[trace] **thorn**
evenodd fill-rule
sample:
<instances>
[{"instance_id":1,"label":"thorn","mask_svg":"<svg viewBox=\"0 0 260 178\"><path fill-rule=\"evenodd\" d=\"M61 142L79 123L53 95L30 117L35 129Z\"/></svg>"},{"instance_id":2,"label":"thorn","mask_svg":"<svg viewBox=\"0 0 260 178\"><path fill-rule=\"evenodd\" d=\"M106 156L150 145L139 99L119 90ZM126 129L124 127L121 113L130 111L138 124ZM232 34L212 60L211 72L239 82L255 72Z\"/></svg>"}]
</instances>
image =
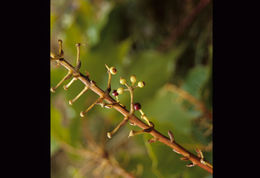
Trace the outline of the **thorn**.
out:
<instances>
[{"instance_id":1,"label":"thorn","mask_svg":"<svg viewBox=\"0 0 260 178\"><path fill-rule=\"evenodd\" d=\"M190 160L186 157L181 157L180 160L186 161Z\"/></svg>"},{"instance_id":2,"label":"thorn","mask_svg":"<svg viewBox=\"0 0 260 178\"><path fill-rule=\"evenodd\" d=\"M175 139L173 134L169 129L168 134L170 138L171 143L173 143Z\"/></svg>"},{"instance_id":3,"label":"thorn","mask_svg":"<svg viewBox=\"0 0 260 178\"><path fill-rule=\"evenodd\" d=\"M190 163L185 166L187 167L194 167L196 165L192 163Z\"/></svg>"},{"instance_id":4,"label":"thorn","mask_svg":"<svg viewBox=\"0 0 260 178\"><path fill-rule=\"evenodd\" d=\"M104 106L105 108L110 109L112 108L114 104L106 104L105 102Z\"/></svg>"},{"instance_id":5,"label":"thorn","mask_svg":"<svg viewBox=\"0 0 260 178\"><path fill-rule=\"evenodd\" d=\"M136 132L132 130L131 130L128 137L131 137L136 135Z\"/></svg>"},{"instance_id":6,"label":"thorn","mask_svg":"<svg viewBox=\"0 0 260 178\"><path fill-rule=\"evenodd\" d=\"M129 123L131 126L135 126L137 125L133 122L129 121Z\"/></svg>"},{"instance_id":7,"label":"thorn","mask_svg":"<svg viewBox=\"0 0 260 178\"><path fill-rule=\"evenodd\" d=\"M180 154L181 154L181 153L174 149L172 149L175 153Z\"/></svg>"},{"instance_id":8,"label":"thorn","mask_svg":"<svg viewBox=\"0 0 260 178\"><path fill-rule=\"evenodd\" d=\"M152 126L151 122L149 120L145 114L143 114L142 116L141 114L141 119L145 120L149 126ZM143 113L141 109L139 110L142 114Z\"/></svg>"},{"instance_id":9,"label":"thorn","mask_svg":"<svg viewBox=\"0 0 260 178\"><path fill-rule=\"evenodd\" d=\"M200 149L196 148L195 151L197 152L197 156L203 160L204 158L202 151Z\"/></svg>"},{"instance_id":10,"label":"thorn","mask_svg":"<svg viewBox=\"0 0 260 178\"><path fill-rule=\"evenodd\" d=\"M96 103L98 104L103 108L111 109L112 108L114 104L110 104L104 103L104 101Z\"/></svg>"}]
</instances>

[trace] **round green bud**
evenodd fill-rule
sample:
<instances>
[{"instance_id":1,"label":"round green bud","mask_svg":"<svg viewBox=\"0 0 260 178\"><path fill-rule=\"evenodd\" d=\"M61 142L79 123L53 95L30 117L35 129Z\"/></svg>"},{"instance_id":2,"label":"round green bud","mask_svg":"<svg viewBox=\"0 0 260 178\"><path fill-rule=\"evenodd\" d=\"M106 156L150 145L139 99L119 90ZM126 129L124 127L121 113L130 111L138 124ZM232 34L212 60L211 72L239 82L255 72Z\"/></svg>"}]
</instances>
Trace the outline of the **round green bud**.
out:
<instances>
[{"instance_id":1,"label":"round green bud","mask_svg":"<svg viewBox=\"0 0 260 178\"><path fill-rule=\"evenodd\" d=\"M133 75L130 77L130 81L133 83L137 82L136 81L136 77L137 76Z\"/></svg>"},{"instance_id":2,"label":"round green bud","mask_svg":"<svg viewBox=\"0 0 260 178\"><path fill-rule=\"evenodd\" d=\"M111 67L109 70L112 75L115 75L117 73L117 69L115 67Z\"/></svg>"},{"instance_id":3,"label":"round green bud","mask_svg":"<svg viewBox=\"0 0 260 178\"><path fill-rule=\"evenodd\" d=\"M122 88L118 88L117 90L118 94L123 94L124 93L124 89Z\"/></svg>"},{"instance_id":4,"label":"round green bud","mask_svg":"<svg viewBox=\"0 0 260 178\"><path fill-rule=\"evenodd\" d=\"M145 86L145 82L141 81L138 82L138 87L143 88Z\"/></svg>"},{"instance_id":5,"label":"round green bud","mask_svg":"<svg viewBox=\"0 0 260 178\"><path fill-rule=\"evenodd\" d=\"M120 84L125 85L126 83L126 79L122 78L120 78Z\"/></svg>"}]
</instances>

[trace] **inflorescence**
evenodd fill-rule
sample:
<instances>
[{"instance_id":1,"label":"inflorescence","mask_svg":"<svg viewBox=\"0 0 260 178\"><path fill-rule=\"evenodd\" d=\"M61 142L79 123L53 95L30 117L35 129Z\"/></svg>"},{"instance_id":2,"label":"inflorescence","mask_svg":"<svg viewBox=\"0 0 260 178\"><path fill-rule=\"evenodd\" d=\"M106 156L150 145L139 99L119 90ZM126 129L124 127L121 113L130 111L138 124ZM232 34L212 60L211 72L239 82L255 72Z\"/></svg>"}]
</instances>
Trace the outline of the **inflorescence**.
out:
<instances>
[{"instance_id":1,"label":"inflorescence","mask_svg":"<svg viewBox=\"0 0 260 178\"><path fill-rule=\"evenodd\" d=\"M124 78L120 77L120 81L119 81L122 86L112 91L112 96L116 98L110 103L105 102L106 99L112 97L110 96L111 88L111 82L112 76L117 74L117 70L114 66L110 67L105 64L105 67L107 71L108 77L107 87L105 91L96 92L99 96L99 98L85 110L80 112L80 116L85 117L88 112L96 105L100 105L102 107L110 109L118 105L124 108L126 107L121 103L120 104L119 96L129 92L130 96L130 110L127 115L124 115L124 119L111 131L107 132L107 136L110 140L114 134L123 126L128 122L131 126L136 124L129 119L129 118L133 117L136 110L141 113L141 118L147 123L148 127L144 129L138 131L130 130L129 137L144 133L151 133L154 129L154 124L149 120L147 116L142 109L141 104L137 102L134 102L134 93L135 89L145 87L145 81L138 81L135 75L130 75L130 83ZM80 48L81 44L79 43L76 44L77 54L75 68L64 59L64 52L62 46L62 41L58 40L59 47L58 56L51 52L50 56L50 60L56 62L57 66L61 64L68 70L68 72L55 87L51 87L50 91L54 93L57 89L60 86L67 80L71 79L67 84L63 86L64 90L68 90L71 85L77 80L81 80L85 85L81 92L72 99L68 101L71 106L84 94L90 89L95 90L90 87L97 87L94 81L89 79L89 73L85 76L79 72L81 67L80 52ZM161 135L157 132L159 135L155 136L147 141L151 143L155 142L161 139L160 141L173 148L177 148L178 150L173 149L173 151L184 156L179 159L186 161L190 160L192 162L187 165L187 167L192 167L198 164L201 167L212 173L212 165L206 162L202 153L200 149L196 149L197 157L187 151L181 147L176 143L172 132L168 130L169 139L164 140L164 136Z\"/></svg>"}]
</instances>

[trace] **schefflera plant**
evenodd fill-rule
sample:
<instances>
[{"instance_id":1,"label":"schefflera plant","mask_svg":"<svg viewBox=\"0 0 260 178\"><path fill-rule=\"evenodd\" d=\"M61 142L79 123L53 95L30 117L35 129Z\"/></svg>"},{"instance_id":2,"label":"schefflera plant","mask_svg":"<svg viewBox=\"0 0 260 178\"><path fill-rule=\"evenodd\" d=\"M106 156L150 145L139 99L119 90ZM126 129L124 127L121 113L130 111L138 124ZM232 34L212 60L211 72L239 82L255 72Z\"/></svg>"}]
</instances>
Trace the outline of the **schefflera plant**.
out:
<instances>
[{"instance_id":1,"label":"schefflera plant","mask_svg":"<svg viewBox=\"0 0 260 178\"><path fill-rule=\"evenodd\" d=\"M58 40L59 50L57 55L51 52L50 56L50 60L56 62L57 65L62 66L68 70L68 72L55 87L51 87L50 91L54 93L58 87L62 85L65 81L71 79L67 84L63 86L64 90L68 90L71 85L76 81L80 81L85 85L81 92L72 99L68 101L71 106L75 102L85 93L90 90L96 93L100 97L95 101L85 110L80 112L80 116L84 118L88 112L96 105L100 105L102 107L116 110L124 116L122 121L111 131L107 132L107 136L110 140L115 133L123 126L127 123L131 125L140 127L142 129L138 131L130 130L129 137L144 133L149 133L154 137L149 140L149 144L158 141L170 147L175 152L183 156L179 159L186 161L192 161L186 167L192 167L196 165L202 168L211 173L213 173L213 168L211 164L205 161L202 153L200 149L195 149L197 156L191 153L181 146L175 141L173 133L170 131L168 131L169 138L165 136L156 130L155 131L154 125L143 111L140 103L134 101L134 90L138 88L142 88L146 85L144 81L138 81L135 75L130 75L130 83L124 78L120 77L120 81L119 81L122 86L112 91L112 95L116 98L115 99L110 95L111 91L111 84L112 76L117 74L117 70L114 66L110 67L105 63L105 67L107 71L108 77L107 87L105 91L99 88L94 81L90 79L89 74L83 75L80 71L81 64L80 55L80 43L76 44L77 54L75 67L70 64L69 62L64 59L64 53L61 40ZM119 101L119 96L129 92L130 98L130 111L128 111L124 105ZM141 119L145 122L142 122L139 118L135 116L135 110L141 113Z\"/></svg>"}]
</instances>

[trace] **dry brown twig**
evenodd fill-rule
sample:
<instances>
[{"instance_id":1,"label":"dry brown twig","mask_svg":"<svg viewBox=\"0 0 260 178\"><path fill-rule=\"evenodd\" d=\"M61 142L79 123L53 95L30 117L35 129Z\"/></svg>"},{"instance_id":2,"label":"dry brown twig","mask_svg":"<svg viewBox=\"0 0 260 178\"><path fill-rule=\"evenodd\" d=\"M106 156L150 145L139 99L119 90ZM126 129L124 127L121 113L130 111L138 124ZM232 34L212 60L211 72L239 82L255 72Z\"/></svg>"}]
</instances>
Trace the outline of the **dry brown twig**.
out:
<instances>
[{"instance_id":1,"label":"dry brown twig","mask_svg":"<svg viewBox=\"0 0 260 178\"><path fill-rule=\"evenodd\" d=\"M202 168L212 174L213 172L213 168L211 164L205 161L201 151L195 150L201 154L197 156L191 153L176 142L173 135L171 131L168 132L170 138L166 137L154 128L154 124L150 121L141 109L141 104L133 102L133 92L135 88L141 88L146 84L141 81L135 86L136 78L134 75L129 78L132 84L131 86L127 84L126 79L121 78L119 82L127 88L119 88L111 93L116 97L116 101L110 96L111 86L111 74L115 75L117 71L114 67L110 67L106 66L109 77L107 90L104 91L97 86L94 81L90 80L89 76L86 76L79 72L80 67L79 50L79 44L77 44L77 60L76 67L73 67L69 62L64 59L64 53L62 47L62 42L63 41L59 40L59 54L57 55L51 52L50 59L52 61L54 61L68 70L67 75L60 81L56 87L52 87L51 90L53 92L66 80L72 77L72 80L63 88L67 90L70 87L72 83L78 80L82 82L85 85L84 92L81 92L74 101L74 102L83 94L88 90L90 90L99 95L99 98L88 108L80 113L80 117L84 117L88 111L98 104L104 107L117 110L119 112L125 117L113 131L107 133L108 138L111 138L114 133L120 128L128 122L132 125L137 126L143 130L137 131L130 130L129 137L144 133L148 133L153 136L152 142L158 141L166 145L171 148L175 152L184 156L181 160L188 160L192 162L186 166L188 167L192 167L196 165ZM129 92L131 101L130 106L130 111L127 110L124 105L119 102L118 95L125 92ZM147 123L142 122L134 113L137 109L141 114L141 119L145 120Z\"/></svg>"}]
</instances>

